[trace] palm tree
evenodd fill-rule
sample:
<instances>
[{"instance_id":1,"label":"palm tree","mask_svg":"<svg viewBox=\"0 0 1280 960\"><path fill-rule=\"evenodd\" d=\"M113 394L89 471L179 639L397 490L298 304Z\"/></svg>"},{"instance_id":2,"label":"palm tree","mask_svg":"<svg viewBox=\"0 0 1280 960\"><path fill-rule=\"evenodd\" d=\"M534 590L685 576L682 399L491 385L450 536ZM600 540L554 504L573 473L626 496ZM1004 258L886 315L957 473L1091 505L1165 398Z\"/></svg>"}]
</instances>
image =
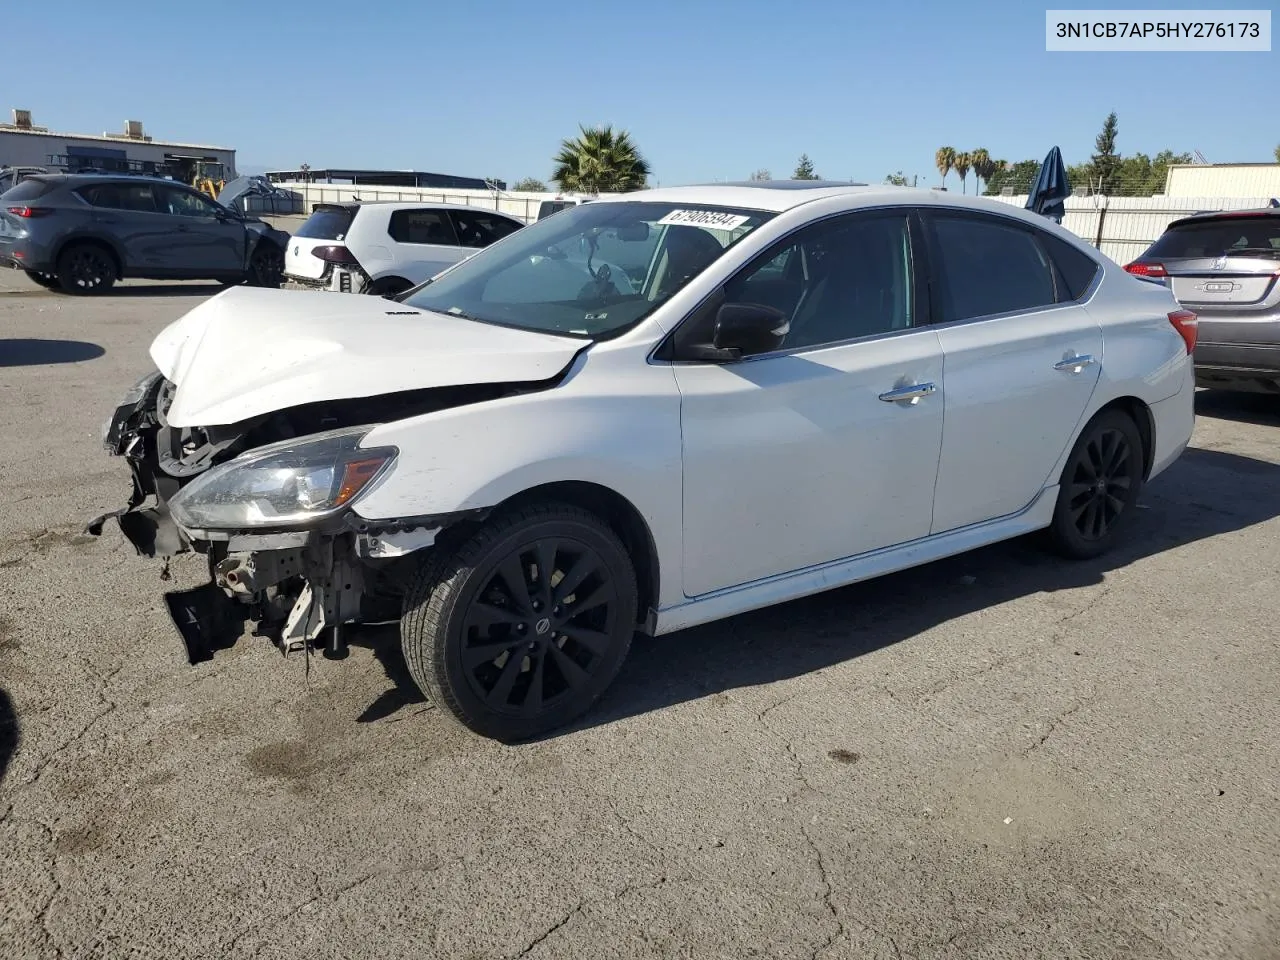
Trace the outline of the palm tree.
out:
<instances>
[{"instance_id":1,"label":"palm tree","mask_svg":"<svg viewBox=\"0 0 1280 960\"><path fill-rule=\"evenodd\" d=\"M935 163L942 179L942 186L945 186L945 180L946 176L954 166L956 155L956 151L951 146L945 146L938 149L935 155Z\"/></svg>"},{"instance_id":2,"label":"palm tree","mask_svg":"<svg viewBox=\"0 0 1280 960\"><path fill-rule=\"evenodd\" d=\"M987 181L991 172L991 160L989 152L983 147L970 151L970 157L975 178L975 193L980 195L981 189L978 181Z\"/></svg>"},{"instance_id":3,"label":"palm tree","mask_svg":"<svg viewBox=\"0 0 1280 960\"><path fill-rule=\"evenodd\" d=\"M965 181L968 173L972 166L972 160L971 155L967 152L963 152L956 155L953 161L953 167L961 179L962 185L962 194L965 190Z\"/></svg>"},{"instance_id":4,"label":"palm tree","mask_svg":"<svg viewBox=\"0 0 1280 960\"><path fill-rule=\"evenodd\" d=\"M580 135L575 139L562 141L560 152L552 159L556 166L551 178L561 190L597 194L601 192L621 192L643 189L651 170L626 131L616 131L609 125L601 127L589 128L580 125Z\"/></svg>"}]
</instances>

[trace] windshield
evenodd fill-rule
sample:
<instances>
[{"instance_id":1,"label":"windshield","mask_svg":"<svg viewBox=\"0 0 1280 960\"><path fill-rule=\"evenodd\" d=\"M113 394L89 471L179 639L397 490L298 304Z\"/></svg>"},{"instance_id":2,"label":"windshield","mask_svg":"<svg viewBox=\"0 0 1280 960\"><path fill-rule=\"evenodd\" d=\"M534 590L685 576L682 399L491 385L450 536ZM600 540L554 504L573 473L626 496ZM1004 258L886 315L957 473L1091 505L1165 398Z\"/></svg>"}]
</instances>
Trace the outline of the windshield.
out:
<instances>
[{"instance_id":1,"label":"windshield","mask_svg":"<svg viewBox=\"0 0 1280 960\"><path fill-rule=\"evenodd\" d=\"M597 339L616 335L643 319L714 262L723 252L774 215L767 212L692 204L644 202L595 202L578 205L516 232L457 265L401 299L413 307L511 327Z\"/></svg>"}]
</instances>

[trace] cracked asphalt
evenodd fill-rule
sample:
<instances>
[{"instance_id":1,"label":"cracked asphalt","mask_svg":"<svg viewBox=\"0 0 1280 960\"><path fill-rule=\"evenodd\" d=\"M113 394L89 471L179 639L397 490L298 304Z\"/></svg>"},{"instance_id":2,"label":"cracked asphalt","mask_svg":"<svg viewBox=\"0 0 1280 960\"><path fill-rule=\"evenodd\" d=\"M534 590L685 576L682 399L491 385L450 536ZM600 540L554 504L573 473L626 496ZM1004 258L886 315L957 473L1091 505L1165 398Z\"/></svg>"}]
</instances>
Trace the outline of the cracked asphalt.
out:
<instances>
[{"instance_id":1,"label":"cracked asphalt","mask_svg":"<svg viewBox=\"0 0 1280 960\"><path fill-rule=\"evenodd\" d=\"M266 639L247 637L206 665L186 667L163 608L162 591L200 580L196 564L175 562L168 583L110 527L100 540L80 535L87 519L124 502L127 472L99 449L99 425L125 387L146 370L150 337L216 287L128 283L104 299L69 299L0 272L0 689L0 956L7 958L710 958L1280 958L1280 399L1202 393L1194 446L1147 490L1131 542L1107 559L1065 564L1023 540L637 646L618 683L582 725L538 743L513 748L478 739L449 725L411 687L390 628L358 633L347 661L283 659Z\"/></svg>"}]
</instances>

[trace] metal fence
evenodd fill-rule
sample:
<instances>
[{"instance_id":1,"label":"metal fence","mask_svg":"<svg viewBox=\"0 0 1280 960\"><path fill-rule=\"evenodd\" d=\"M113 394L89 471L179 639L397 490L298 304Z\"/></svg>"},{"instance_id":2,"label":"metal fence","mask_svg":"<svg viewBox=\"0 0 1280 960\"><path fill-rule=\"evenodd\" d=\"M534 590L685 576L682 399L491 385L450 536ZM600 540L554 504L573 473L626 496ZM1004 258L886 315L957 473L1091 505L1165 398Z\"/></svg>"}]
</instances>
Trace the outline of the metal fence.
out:
<instances>
[{"instance_id":1,"label":"metal fence","mask_svg":"<svg viewBox=\"0 0 1280 960\"><path fill-rule=\"evenodd\" d=\"M1128 263L1143 253L1174 220L1199 212L1259 208L1269 206L1271 198L1189 197L1142 197L1112 198L1092 196L1068 198L1065 202L1065 214L1062 225L1120 264ZM1025 207L1027 196L998 196L990 199Z\"/></svg>"}]
</instances>

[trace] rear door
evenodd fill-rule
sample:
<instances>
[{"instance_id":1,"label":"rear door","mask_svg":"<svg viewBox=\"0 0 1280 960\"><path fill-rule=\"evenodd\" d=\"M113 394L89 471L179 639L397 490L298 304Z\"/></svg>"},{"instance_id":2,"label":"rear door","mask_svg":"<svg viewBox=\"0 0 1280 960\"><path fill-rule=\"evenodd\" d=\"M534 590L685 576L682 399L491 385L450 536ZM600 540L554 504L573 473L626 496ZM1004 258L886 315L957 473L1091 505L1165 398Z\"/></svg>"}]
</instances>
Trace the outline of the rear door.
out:
<instances>
[{"instance_id":1,"label":"rear door","mask_svg":"<svg viewBox=\"0 0 1280 960\"><path fill-rule=\"evenodd\" d=\"M1198 345L1280 345L1280 213L1247 213L1174 223L1141 258L1149 272L1159 264L1175 297L1182 305L1198 314Z\"/></svg>"},{"instance_id":2,"label":"rear door","mask_svg":"<svg viewBox=\"0 0 1280 960\"><path fill-rule=\"evenodd\" d=\"M1081 302L1100 269L1088 256L1057 238L1011 218L974 212L929 211L930 260L938 298L936 320L945 362L945 421L932 528L934 534L1016 513L1032 503L1075 433L1099 379L1103 354L1103 331ZM1075 283L1068 283L1049 251L1071 260ZM1081 275L1074 258L1084 258L1089 263Z\"/></svg>"},{"instance_id":3,"label":"rear door","mask_svg":"<svg viewBox=\"0 0 1280 960\"><path fill-rule=\"evenodd\" d=\"M173 233L171 251L174 273L200 278L210 276L237 274L245 268L246 241L244 223L227 217L221 208L197 192L176 187L159 187L158 191L161 211L168 216Z\"/></svg>"},{"instance_id":4,"label":"rear door","mask_svg":"<svg viewBox=\"0 0 1280 960\"><path fill-rule=\"evenodd\" d=\"M119 250L123 251L125 273L168 276L176 269L171 219L161 211L158 185L146 182L117 181L93 184L76 191L93 209L90 217L91 229L114 239Z\"/></svg>"},{"instance_id":5,"label":"rear door","mask_svg":"<svg viewBox=\"0 0 1280 960\"><path fill-rule=\"evenodd\" d=\"M285 275L315 281L322 277L328 265L326 261L312 255L314 248L335 245L343 247L359 209L356 205L318 204L312 214L292 236L288 245L285 258Z\"/></svg>"},{"instance_id":6,"label":"rear door","mask_svg":"<svg viewBox=\"0 0 1280 960\"><path fill-rule=\"evenodd\" d=\"M469 252L460 245L455 226L447 211L430 207L394 209L388 219L386 231L393 243L389 245L390 262L386 264L379 263L376 269L377 276L393 275L399 276L416 285L432 277L463 259Z\"/></svg>"}]
</instances>

